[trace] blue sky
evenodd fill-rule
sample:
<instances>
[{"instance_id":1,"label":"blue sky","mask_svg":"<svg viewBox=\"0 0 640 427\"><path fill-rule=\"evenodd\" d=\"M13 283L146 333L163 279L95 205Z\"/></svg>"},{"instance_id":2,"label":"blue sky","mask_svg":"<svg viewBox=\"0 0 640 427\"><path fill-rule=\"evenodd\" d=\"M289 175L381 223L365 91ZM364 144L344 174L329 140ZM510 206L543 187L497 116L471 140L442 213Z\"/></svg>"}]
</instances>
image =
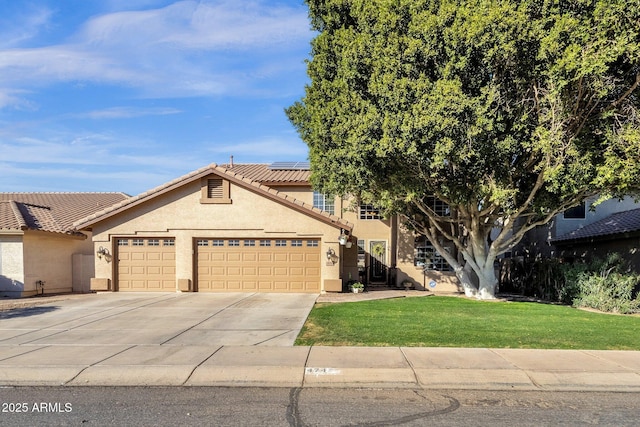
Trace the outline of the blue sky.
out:
<instances>
[{"instance_id":1,"label":"blue sky","mask_svg":"<svg viewBox=\"0 0 640 427\"><path fill-rule=\"evenodd\" d=\"M125 0L0 0L0 192L85 191L120 191L135 195L209 163L227 163L231 154L237 163L307 160L307 149L284 114L284 109L302 97L307 81L305 59L309 58L312 33L304 0L203 0L199 1Z\"/></svg>"}]
</instances>

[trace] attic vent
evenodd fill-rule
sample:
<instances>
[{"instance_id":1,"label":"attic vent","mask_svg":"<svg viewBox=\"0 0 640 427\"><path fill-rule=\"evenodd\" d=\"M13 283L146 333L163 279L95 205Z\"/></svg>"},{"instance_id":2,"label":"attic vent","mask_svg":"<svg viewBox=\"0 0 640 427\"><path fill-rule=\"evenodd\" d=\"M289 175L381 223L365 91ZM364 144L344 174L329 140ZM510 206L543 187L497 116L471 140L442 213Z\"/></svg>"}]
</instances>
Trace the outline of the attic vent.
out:
<instances>
[{"instance_id":1,"label":"attic vent","mask_svg":"<svg viewBox=\"0 0 640 427\"><path fill-rule=\"evenodd\" d=\"M228 204L232 203L230 196L230 182L220 177L206 177L201 180L201 197L200 202L206 204Z\"/></svg>"},{"instance_id":2,"label":"attic vent","mask_svg":"<svg viewBox=\"0 0 640 427\"><path fill-rule=\"evenodd\" d=\"M215 178L211 179L208 179L207 188L207 197L211 199L219 199L224 198L224 194L223 181L221 178Z\"/></svg>"}]
</instances>

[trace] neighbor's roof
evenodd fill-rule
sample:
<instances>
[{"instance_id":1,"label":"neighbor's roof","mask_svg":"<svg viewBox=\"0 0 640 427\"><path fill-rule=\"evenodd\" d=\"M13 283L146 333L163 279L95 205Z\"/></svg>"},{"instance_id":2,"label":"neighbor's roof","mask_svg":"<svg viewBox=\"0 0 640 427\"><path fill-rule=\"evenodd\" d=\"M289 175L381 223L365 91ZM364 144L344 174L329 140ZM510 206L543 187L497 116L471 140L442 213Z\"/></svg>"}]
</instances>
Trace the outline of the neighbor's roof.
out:
<instances>
[{"instance_id":1,"label":"neighbor's roof","mask_svg":"<svg viewBox=\"0 0 640 427\"><path fill-rule=\"evenodd\" d=\"M237 165L230 167L220 166L216 164L211 164L148 191L122 201L103 210L92 214L75 222L73 226L79 229L88 228L101 221L126 210L173 190L186 184L213 174L223 177L233 183L260 194L265 197L283 204L295 210L309 215L338 228L352 229L354 225L339 217L314 207L295 198L280 192L273 188L263 184L259 181L246 176L240 172L245 172L250 175L252 171L259 171L258 167L254 169L250 166L259 166L268 167L267 165L243 165L247 168L242 168Z\"/></svg>"},{"instance_id":2,"label":"neighbor's roof","mask_svg":"<svg viewBox=\"0 0 640 427\"><path fill-rule=\"evenodd\" d=\"M631 210L615 213L605 218L554 239L554 242L563 242L595 238L622 234L640 231L640 209Z\"/></svg>"},{"instance_id":3,"label":"neighbor's roof","mask_svg":"<svg viewBox=\"0 0 640 427\"><path fill-rule=\"evenodd\" d=\"M279 164L245 164L221 165L221 167L231 170L247 178L265 185L309 185L310 171L308 167L301 167L298 162L291 168L287 168Z\"/></svg>"},{"instance_id":4,"label":"neighbor's roof","mask_svg":"<svg viewBox=\"0 0 640 427\"><path fill-rule=\"evenodd\" d=\"M123 193L0 193L0 231L10 231L35 230L66 234L73 234L75 230L72 223L129 197Z\"/></svg>"}]
</instances>

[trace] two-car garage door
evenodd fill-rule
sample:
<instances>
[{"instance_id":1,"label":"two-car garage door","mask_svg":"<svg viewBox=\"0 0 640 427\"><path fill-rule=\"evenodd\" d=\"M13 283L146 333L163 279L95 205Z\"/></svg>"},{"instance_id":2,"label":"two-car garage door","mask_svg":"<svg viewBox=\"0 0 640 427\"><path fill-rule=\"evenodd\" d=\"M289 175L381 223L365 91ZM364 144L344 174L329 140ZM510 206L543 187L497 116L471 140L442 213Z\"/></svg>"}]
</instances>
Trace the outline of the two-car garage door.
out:
<instances>
[{"instance_id":1,"label":"two-car garage door","mask_svg":"<svg viewBox=\"0 0 640 427\"><path fill-rule=\"evenodd\" d=\"M320 292L320 256L319 239L263 239L196 239L195 244L195 267L196 291L203 292ZM171 238L158 239L152 238L123 239L116 240L117 252L117 288L121 291L174 291L176 287L176 265L175 240Z\"/></svg>"},{"instance_id":2,"label":"two-car garage door","mask_svg":"<svg viewBox=\"0 0 640 427\"><path fill-rule=\"evenodd\" d=\"M320 292L320 258L319 241L315 239L197 239L196 243L197 277L197 291L202 292L232 292L236 291L263 292Z\"/></svg>"}]
</instances>

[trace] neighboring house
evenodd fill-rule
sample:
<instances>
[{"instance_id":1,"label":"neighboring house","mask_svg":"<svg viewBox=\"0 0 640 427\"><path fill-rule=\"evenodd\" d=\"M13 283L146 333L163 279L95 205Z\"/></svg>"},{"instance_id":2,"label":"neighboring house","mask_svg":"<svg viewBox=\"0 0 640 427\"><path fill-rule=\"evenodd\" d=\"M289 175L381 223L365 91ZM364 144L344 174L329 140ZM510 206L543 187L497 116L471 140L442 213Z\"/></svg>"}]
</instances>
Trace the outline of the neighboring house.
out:
<instances>
[{"instance_id":1,"label":"neighboring house","mask_svg":"<svg viewBox=\"0 0 640 427\"><path fill-rule=\"evenodd\" d=\"M621 200L611 199L594 206L595 198L588 199L582 204L556 216L552 222L529 233L523 241L517 255L524 255L526 250L533 254L539 254L546 257L556 257L571 261L577 259L590 259L594 257L604 258L610 251L619 253L632 263L635 269L640 272L640 204L630 197Z\"/></svg>"},{"instance_id":2,"label":"neighboring house","mask_svg":"<svg viewBox=\"0 0 640 427\"><path fill-rule=\"evenodd\" d=\"M161 186L116 204L76 222L76 230L93 234L94 252L103 254L95 259L95 276L92 280L92 289L119 291L186 291L209 292L234 291L259 292L310 292L341 291L348 280L361 280L371 285L398 285L408 279L417 288L424 286L435 291L458 292L457 280L429 246L402 227L397 218L383 219L375 206L361 205L353 209L351 201L327 197L312 190L308 162L294 163L209 165ZM424 265L432 269L423 274Z\"/></svg>"},{"instance_id":3,"label":"neighboring house","mask_svg":"<svg viewBox=\"0 0 640 427\"><path fill-rule=\"evenodd\" d=\"M126 194L118 193L0 193L0 297L24 297L44 293L89 292L90 279L94 276L93 245L89 235L76 231L72 225L77 220L127 198Z\"/></svg>"}]
</instances>

